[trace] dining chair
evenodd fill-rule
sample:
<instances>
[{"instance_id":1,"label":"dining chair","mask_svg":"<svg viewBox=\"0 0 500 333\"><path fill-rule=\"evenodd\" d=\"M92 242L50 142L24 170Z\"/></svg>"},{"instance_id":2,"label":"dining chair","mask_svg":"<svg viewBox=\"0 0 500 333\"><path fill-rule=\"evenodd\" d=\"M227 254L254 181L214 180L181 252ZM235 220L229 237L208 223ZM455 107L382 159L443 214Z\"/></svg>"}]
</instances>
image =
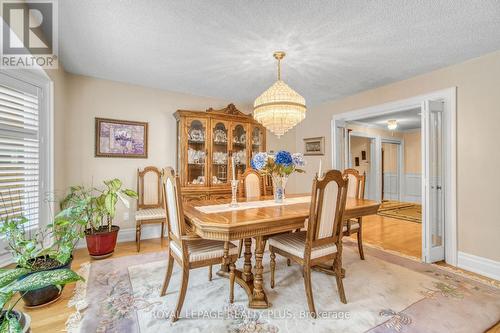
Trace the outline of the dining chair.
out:
<instances>
[{"instance_id":1,"label":"dining chair","mask_svg":"<svg viewBox=\"0 0 500 333\"><path fill-rule=\"evenodd\" d=\"M236 246L228 241L219 241L202 239L192 232L190 232L185 222L180 187L180 180L175 175L173 168L168 167L163 170L163 184L165 199L165 207L167 214L168 255L168 261L166 273L160 296L165 296L172 273L174 261L181 266L182 272L181 288L179 294L176 309L172 316L172 322L178 319L184 300L186 294L190 270L197 268L209 266L216 264L224 264L229 266L229 276L230 286L229 301L233 304L234 298L235 264L238 255Z\"/></svg>"},{"instance_id":2,"label":"dining chair","mask_svg":"<svg viewBox=\"0 0 500 333\"><path fill-rule=\"evenodd\" d=\"M302 266L309 311L313 317L317 317L313 298L311 282L311 268L322 262L333 260L332 269L335 273L338 291L342 303L347 303L342 280L342 223L346 202L348 183L347 179L343 177L341 172L337 170L329 170L321 180L316 176L313 182L308 227L306 231L282 234L269 238L271 278L271 288L275 287L275 261L276 253L294 261Z\"/></svg>"},{"instance_id":3,"label":"dining chair","mask_svg":"<svg viewBox=\"0 0 500 333\"><path fill-rule=\"evenodd\" d=\"M166 217L163 200L161 180L161 173L159 169L153 166L147 166L143 170L137 169L137 191L138 195L137 210L135 214L136 224L136 242L137 252L140 252L140 246L142 226L145 224L161 224L161 233L160 237L163 245L164 232Z\"/></svg>"},{"instance_id":4,"label":"dining chair","mask_svg":"<svg viewBox=\"0 0 500 333\"><path fill-rule=\"evenodd\" d=\"M347 195L348 198L364 199L366 177L365 173L360 174L358 170L354 169L344 169L343 175L347 177L349 183ZM345 236L349 236L356 233L357 239L358 249L361 260L365 260L362 242L362 217L357 217L359 218L354 218L344 221L343 232Z\"/></svg>"},{"instance_id":5,"label":"dining chair","mask_svg":"<svg viewBox=\"0 0 500 333\"><path fill-rule=\"evenodd\" d=\"M255 170L250 168L248 168L243 174L239 173L238 176L239 185L238 196L241 198L251 199L252 198L259 198L266 193L265 186L266 186L263 180L263 176ZM244 239L239 241L238 250L238 257L241 257Z\"/></svg>"}]
</instances>

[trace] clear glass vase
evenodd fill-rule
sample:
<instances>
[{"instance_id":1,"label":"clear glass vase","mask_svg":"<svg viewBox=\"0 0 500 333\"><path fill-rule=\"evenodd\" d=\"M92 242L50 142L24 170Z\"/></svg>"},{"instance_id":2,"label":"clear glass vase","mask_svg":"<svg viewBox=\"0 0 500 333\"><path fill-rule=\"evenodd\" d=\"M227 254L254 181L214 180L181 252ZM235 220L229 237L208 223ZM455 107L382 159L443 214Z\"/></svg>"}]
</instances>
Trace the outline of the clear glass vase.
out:
<instances>
[{"instance_id":1,"label":"clear glass vase","mask_svg":"<svg viewBox=\"0 0 500 333\"><path fill-rule=\"evenodd\" d=\"M283 203L283 202L285 198L285 189L288 177L286 176L281 176L273 175L272 178L273 183L273 187L274 199L276 203Z\"/></svg>"}]
</instances>

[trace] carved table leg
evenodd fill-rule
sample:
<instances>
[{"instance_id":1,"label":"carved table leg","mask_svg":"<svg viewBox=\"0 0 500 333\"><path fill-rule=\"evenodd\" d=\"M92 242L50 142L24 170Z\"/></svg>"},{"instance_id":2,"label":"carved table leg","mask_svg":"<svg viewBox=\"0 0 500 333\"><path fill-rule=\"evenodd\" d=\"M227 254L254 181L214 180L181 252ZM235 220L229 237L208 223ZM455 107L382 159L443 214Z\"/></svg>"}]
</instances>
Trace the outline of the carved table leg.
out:
<instances>
[{"instance_id":1,"label":"carved table leg","mask_svg":"<svg viewBox=\"0 0 500 333\"><path fill-rule=\"evenodd\" d=\"M244 281L249 282L253 280L252 267L251 259L252 255L251 248L252 241L249 237L244 240L245 249L244 254L244 260L243 275L242 277Z\"/></svg>"},{"instance_id":2,"label":"carved table leg","mask_svg":"<svg viewBox=\"0 0 500 333\"><path fill-rule=\"evenodd\" d=\"M262 263L264 248L264 243L261 235L256 237L255 264L255 272L253 284L253 290L252 299L249 305L252 308L268 308L269 304L263 286L263 267Z\"/></svg>"}]
</instances>

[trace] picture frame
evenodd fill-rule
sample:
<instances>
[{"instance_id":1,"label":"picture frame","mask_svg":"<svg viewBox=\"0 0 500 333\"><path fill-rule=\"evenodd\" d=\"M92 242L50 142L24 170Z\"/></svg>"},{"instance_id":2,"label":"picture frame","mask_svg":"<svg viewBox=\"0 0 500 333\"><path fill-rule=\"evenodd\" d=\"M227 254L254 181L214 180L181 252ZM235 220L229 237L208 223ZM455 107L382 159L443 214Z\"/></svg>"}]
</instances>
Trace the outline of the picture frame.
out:
<instances>
[{"instance_id":1,"label":"picture frame","mask_svg":"<svg viewBox=\"0 0 500 333\"><path fill-rule=\"evenodd\" d=\"M305 138L303 139L304 143L304 155L324 155L324 153L325 137L315 137L311 138Z\"/></svg>"},{"instance_id":2,"label":"picture frame","mask_svg":"<svg viewBox=\"0 0 500 333\"><path fill-rule=\"evenodd\" d=\"M362 160L366 160L366 151L362 150L364 151L361 151L361 158Z\"/></svg>"},{"instance_id":3,"label":"picture frame","mask_svg":"<svg viewBox=\"0 0 500 333\"><path fill-rule=\"evenodd\" d=\"M360 166L360 161L359 157L355 157L355 166L358 167Z\"/></svg>"},{"instance_id":4,"label":"picture frame","mask_svg":"<svg viewBox=\"0 0 500 333\"><path fill-rule=\"evenodd\" d=\"M95 117L95 157L137 158L148 158L148 122L130 121Z\"/></svg>"}]
</instances>

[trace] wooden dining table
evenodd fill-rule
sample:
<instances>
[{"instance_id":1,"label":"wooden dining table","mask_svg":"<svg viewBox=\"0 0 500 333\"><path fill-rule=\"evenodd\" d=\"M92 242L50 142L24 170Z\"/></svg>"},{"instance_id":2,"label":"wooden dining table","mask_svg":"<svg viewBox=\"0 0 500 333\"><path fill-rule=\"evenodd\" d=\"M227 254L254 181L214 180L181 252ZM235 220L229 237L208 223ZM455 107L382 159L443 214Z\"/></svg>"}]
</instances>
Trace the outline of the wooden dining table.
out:
<instances>
[{"instance_id":1,"label":"wooden dining table","mask_svg":"<svg viewBox=\"0 0 500 333\"><path fill-rule=\"evenodd\" d=\"M247 292L250 308L264 309L270 307L263 285L263 256L266 237L303 228L305 220L309 217L310 202L305 202L227 211L212 213L203 212L199 207L214 205L228 204L228 200L219 199L189 202L184 205L184 215L187 223L198 236L205 239L227 241L235 241L243 239L245 245L243 270L235 269L235 281ZM344 220L376 214L380 205L377 201L351 198L347 198ZM255 267L252 271L252 254L251 250L252 238L256 240L255 255ZM273 200L272 196L255 199L240 199L239 202ZM305 198L311 194L287 194L287 199L298 198ZM219 275L227 275L227 268L222 264ZM228 247L226 246L224 256L228 258Z\"/></svg>"}]
</instances>

